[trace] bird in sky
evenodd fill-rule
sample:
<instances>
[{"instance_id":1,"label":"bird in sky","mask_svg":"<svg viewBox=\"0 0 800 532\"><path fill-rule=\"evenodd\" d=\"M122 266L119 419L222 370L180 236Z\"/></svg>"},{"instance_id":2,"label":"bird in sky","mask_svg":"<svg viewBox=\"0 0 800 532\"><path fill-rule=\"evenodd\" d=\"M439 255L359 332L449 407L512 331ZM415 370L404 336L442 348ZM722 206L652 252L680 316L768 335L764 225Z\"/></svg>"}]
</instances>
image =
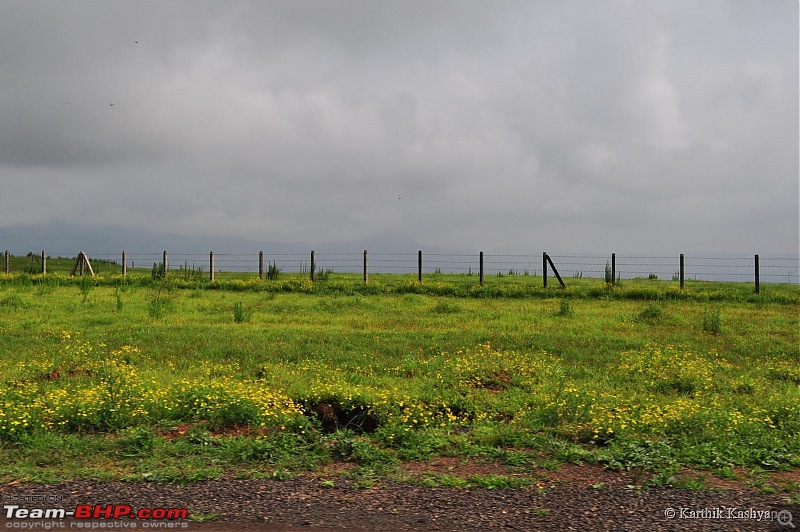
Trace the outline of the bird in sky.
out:
<instances>
[{"instance_id":1,"label":"bird in sky","mask_svg":"<svg viewBox=\"0 0 800 532\"><path fill-rule=\"evenodd\" d=\"M132 41L137 44L140 42L137 40Z\"/></svg>"},{"instance_id":2,"label":"bird in sky","mask_svg":"<svg viewBox=\"0 0 800 532\"><path fill-rule=\"evenodd\" d=\"M110 101L110 102L109 106L111 107L115 105L114 103Z\"/></svg>"}]
</instances>

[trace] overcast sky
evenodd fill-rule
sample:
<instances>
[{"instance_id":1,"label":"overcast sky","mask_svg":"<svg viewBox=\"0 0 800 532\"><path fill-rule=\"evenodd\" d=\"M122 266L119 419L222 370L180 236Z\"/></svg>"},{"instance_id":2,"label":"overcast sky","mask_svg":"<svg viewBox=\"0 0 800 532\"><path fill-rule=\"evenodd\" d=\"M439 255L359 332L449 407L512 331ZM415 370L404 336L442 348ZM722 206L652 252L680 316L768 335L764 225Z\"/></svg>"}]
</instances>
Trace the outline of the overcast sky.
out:
<instances>
[{"instance_id":1,"label":"overcast sky","mask_svg":"<svg viewBox=\"0 0 800 532\"><path fill-rule=\"evenodd\" d=\"M124 225L191 235L238 236L262 240L318 242L355 239L378 233L400 233L429 245L485 250L683 252L797 252L800 239L798 0L380 1L64 1L1 0L0 11L0 227L53 221Z\"/></svg>"}]
</instances>

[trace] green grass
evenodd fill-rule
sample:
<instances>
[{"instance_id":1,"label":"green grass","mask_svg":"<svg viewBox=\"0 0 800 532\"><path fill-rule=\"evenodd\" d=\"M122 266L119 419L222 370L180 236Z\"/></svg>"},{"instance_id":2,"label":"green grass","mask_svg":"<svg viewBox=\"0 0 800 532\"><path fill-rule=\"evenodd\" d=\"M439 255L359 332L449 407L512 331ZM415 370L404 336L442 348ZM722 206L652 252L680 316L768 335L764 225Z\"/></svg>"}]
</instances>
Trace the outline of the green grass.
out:
<instances>
[{"instance_id":1,"label":"green grass","mask_svg":"<svg viewBox=\"0 0 800 532\"><path fill-rule=\"evenodd\" d=\"M372 275L367 286L356 276L333 274L321 284L284 274L272 282L226 275L214 282L177 278L159 282L144 271L124 279L113 272L87 280L58 275L0 274L0 481L27 480L50 482L73 477L135 478L181 483L225 475L282 478L335 461L355 463L368 484L403 462L441 455L498 460L522 472L569 462L591 462L640 474L663 485L682 467L720 471L737 467L800 468L800 290L794 285L763 285L759 296L747 285L689 282L683 292L671 281L626 281L614 289L594 279L569 279L568 289L543 288L535 276L493 276L480 288L474 276L431 275L421 285L409 276ZM500 476L466 479L468 486L511 487L528 482ZM438 486L462 480L433 476L428 481Z\"/></svg>"}]
</instances>

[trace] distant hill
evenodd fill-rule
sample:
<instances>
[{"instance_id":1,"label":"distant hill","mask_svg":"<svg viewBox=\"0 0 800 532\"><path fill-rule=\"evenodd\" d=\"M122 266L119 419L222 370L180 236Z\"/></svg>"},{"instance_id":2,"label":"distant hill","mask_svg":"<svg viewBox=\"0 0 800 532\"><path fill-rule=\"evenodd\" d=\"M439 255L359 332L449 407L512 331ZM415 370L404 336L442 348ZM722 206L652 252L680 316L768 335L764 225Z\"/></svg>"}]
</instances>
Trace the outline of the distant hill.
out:
<instances>
[{"instance_id":1,"label":"distant hill","mask_svg":"<svg viewBox=\"0 0 800 532\"><path fill-rule=\"evenodd\" d=\"M80 251L84 251L91 256L117 254L124 250L135 253L152 253L167 250L173 253L205 253L212 250L221 253L243 253L269 249L273 252L280 253L304 252L310 249L309 245L303 243L261 242L243 238L231 237L217 237L187 236L114 226L99 226L76 224L48 223L50 224L12 227L0 227L0 249L7 249L13 254L22 254L32 251L39 253L43 248L52 256L73 256Z\"/></svg>"},{"instance_id":2,"label":"distant hill","mask_svg":"<svg viewBox=\"0 0 800 532\"><path fill-rule=\"evenodd\" d=\"M32 251L38 254L45 249L50 256L75 256L80 250L90 255L115 255L125 250L131 253L156 253L165 250L175 254L195 254L213 251L221 254L252 253L260 251L277 254L309 253L313 248L318 254L333 253L354 253L366 250L375 253L414 253L418 250L427 250L427 245L397 234L374 235L354 240L316 243L260 241L236 237L187 236L115 226L99 226L79 224L49 223L50 224L9 227L0 227L0 251L9 250L12 255L21 255ZM442 252L452 252L452 250L438 250Z\"/></svg>"}]
</instances>

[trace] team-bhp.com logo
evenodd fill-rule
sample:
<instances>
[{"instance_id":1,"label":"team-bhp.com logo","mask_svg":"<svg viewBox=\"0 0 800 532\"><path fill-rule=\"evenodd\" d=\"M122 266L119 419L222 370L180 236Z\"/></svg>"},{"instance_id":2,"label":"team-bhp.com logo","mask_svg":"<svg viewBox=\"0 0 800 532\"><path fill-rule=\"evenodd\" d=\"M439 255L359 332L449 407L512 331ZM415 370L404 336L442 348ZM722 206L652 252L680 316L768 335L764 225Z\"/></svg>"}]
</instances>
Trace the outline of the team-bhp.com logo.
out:
<instances>
[{"instance_id":1,"label":"team-bhp.com logo","mask_svg":"<svg viewBox=\"0 0 800 532\"><path fill-rule=\"evenodd\" d=\"M59 519L72 518L77 520L82 519L116 519L175 520L188 518L188 510L184 508L142 508L134 510L130 505L77 505L74 510L66 510L62 508L24 508L14 504L6 504L3 506L5 519Z\"/></svg>"}]
</instances>

